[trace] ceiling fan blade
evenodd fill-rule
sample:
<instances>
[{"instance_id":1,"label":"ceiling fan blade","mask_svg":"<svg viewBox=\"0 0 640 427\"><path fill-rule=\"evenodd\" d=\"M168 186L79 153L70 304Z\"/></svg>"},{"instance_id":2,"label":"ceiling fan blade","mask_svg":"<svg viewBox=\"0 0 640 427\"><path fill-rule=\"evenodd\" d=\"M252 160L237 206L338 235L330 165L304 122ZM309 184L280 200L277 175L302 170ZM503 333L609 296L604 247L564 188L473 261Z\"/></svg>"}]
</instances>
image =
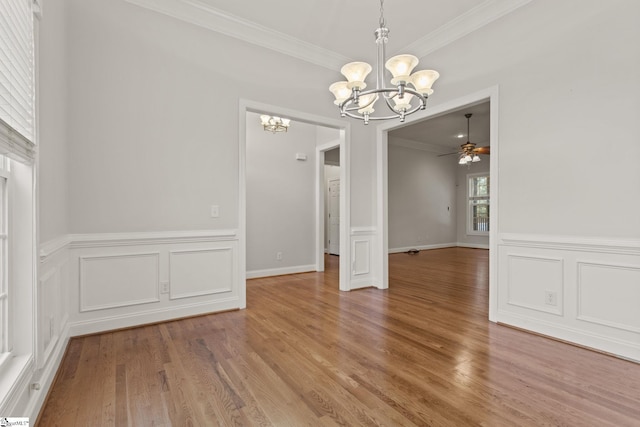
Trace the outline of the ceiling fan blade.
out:
<instances>
[{"instance_id":1,"label":"ceiling fan blade","mask_svg":"<svg viewBox=\"0 0 640 427\"><path fill-rule=\"evenodd\" d=\"M473 152L476 154L484 154L489 155L490 153L490 146L485 146L483 147L477 147L473 149Z\"/></svg>"},{"instance_id":2,"label":"ceiling fan blade","mask_svg":"<svg viewBox=\"0 0 640 427\"><path fill-rule=\"evenodd\" d=\"M438 155L437 157L450 156L448 155L459 154L461 153L458 151L457 151L455 152L454 152L443 154Z\"/></svg>"}]
</instances>

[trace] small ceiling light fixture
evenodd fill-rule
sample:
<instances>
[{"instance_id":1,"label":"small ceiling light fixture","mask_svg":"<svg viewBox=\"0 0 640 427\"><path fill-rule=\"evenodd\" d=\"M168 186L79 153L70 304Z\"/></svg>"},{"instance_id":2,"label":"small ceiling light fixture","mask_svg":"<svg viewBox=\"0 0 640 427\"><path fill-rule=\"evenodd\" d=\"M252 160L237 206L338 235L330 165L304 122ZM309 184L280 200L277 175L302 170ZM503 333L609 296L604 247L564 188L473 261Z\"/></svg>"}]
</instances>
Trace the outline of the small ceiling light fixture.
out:
<instances>
[{"instance_id":1,"label":"small ceiling light fixture","mask_svg":"<svg viewBox=\"0 0 640 427\"><path fill-rule=\"evenodd\" d=\"M290 126L290 119L286 119L275 116L265 115L260 115L261 123L265 131L269 131L273 133L282 132L286 132Z\"/></svg>"},{"instance_id":2,"label":"small ceiling light fixture","mask_svg":"<svg viewBox=\"0 0 640 427\"><path fill-rule=\"evenodd\" d=\"M411 73L419 61L417 57L405 54L392 57L385 63L386 44L388 40L389 30L385 27L384 12L384 0L380 0L380 12L379 27L375 32L377 48L376 79L376 88L364 91L367 85L364 81L373 68L366 62L352 62L343 66L341 72L348 80L333 83L329 88L336 98L334 102L338 107L342 117L347 117L363 120L365 125L371 120L378 120L399 119L404 122L406 116L426 108L426 99L434 92L431 88L433 84L439 77L439 72L432 70L424 70ZM384 116L374 116L376 102L382 98L392 114ZM386 87L384 81L384 73L383 64L392 74L391 84L395 87ZM415 89L408 87L409 82Z\"/></svg>"}]
</instances>

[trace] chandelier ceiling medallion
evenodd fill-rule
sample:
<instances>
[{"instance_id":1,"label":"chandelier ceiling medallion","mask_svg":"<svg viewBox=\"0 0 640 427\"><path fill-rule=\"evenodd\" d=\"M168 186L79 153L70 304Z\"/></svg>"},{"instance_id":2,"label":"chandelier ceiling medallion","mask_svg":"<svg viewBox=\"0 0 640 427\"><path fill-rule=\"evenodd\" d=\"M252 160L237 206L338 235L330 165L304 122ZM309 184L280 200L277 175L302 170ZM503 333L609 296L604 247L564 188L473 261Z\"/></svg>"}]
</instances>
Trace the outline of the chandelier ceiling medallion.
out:
<instances>
[{"instance_id":1,"label":"chandelier ceiling medallion","mask_svg":"<svg viewBox=\"0 0 640 427\"><path fill-rule=\"evenodd\" d=\"M265 131L269 131L273 133L282 132L286 132L290 126L290 119L281 118L276 116L264 115L260 116L262 126Z\"/></svg>"},{"instance_id":2,"label":"chandelier ceiling medallion","mask_svg":"<svg viewBox=\"0 0 640 427\"><path fill-rule=\"evenodd\" d=\"M341 68L341 72L348 80L333 83L329 88L336 98L334 102L338 107L342 117L347 117L363 120L365 125L371 120L377 120L400 119L403 123L406 116L426 108L426 99L434 92L431 88L433 84L439 77L439 72L432 70L424 70L411 73L418 63L418 58L412 55L404 54L395 56L386 61L386 44L388 40L389 30L385 27L384 12L384 0L380 0L380 12L379 27L375 32L377 48L376 79L376 89L364 90L367 86L364 80L372 70L372 66L364 62L352 62L345 65ZM377 104L388 107L387 115L374 115L376 104L381 98L385 101ZM385 86L383 65L392 75L391 83L392 87ZM407 85L411 84L413 88Z\"/></svg>"}]
</instances>

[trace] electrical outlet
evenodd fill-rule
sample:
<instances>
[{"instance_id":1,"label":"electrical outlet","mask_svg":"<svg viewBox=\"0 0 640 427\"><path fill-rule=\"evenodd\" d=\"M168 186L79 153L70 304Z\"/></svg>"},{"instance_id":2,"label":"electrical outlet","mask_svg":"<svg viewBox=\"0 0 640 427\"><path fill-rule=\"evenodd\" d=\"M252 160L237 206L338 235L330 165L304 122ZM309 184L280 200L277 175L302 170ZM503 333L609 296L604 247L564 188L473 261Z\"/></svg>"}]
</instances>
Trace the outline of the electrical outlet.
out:
<instances>
[{"instance_id":1,"label":"electrical outlet","mask_svg":"<svg viewBox=\"0 0 640 427\"><path fill-rule=\"evenodd\" d=\"M283 257L283 253L281 252L277 252L276 255L276 260L281 261L282 261Z\"/></svg>"},{"instance_id":2,"label":"electrical outlet","mask_svg":"<svg viewBox=\"0 0 640 427\"><path fill-rule=\"evenodd\" d=\"M168 294L169 292L169 282L162 282L161 285L161 294Z\"/></svg>"},{"instance_id":3,"label":"electrical outlet","mask_svg":"<svg viewBox=\"0 0 640 427\"><path fill-rule=\"evenodd\" d=\"M553 306L557 306L557 292L551 291L545 291L545 304L548 305Z\"/></svg>"}]
</instances>

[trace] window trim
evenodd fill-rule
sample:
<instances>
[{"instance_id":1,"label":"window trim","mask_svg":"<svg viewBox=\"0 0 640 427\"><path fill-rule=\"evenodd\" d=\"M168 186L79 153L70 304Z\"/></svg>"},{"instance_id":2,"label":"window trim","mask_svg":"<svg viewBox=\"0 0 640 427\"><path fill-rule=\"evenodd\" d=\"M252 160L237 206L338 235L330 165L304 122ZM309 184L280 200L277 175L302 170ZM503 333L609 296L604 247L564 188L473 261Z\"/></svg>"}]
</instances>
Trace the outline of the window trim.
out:
<instances>
[{"instance_id":1,"label":"window trim","mask_svg":"<svg viewBox=\"0 0 640 427\"><path fill-rule=\"evenodd\" d=\"M489 207L489 224L491 219L490 208L491 204L490 193L490 182L489 185L489 194L485 197L477 197L473 198L470 196L471 184L471 179L487 176L490 180L490 171L485 172L466 174L466 181L467 185L466 192L466 234L472 236L489 236L491 230L481 231L473 230L472 219L473 218L472 211L473 202L479 200L486 200Z\"/></svg>"}]
</instances>

